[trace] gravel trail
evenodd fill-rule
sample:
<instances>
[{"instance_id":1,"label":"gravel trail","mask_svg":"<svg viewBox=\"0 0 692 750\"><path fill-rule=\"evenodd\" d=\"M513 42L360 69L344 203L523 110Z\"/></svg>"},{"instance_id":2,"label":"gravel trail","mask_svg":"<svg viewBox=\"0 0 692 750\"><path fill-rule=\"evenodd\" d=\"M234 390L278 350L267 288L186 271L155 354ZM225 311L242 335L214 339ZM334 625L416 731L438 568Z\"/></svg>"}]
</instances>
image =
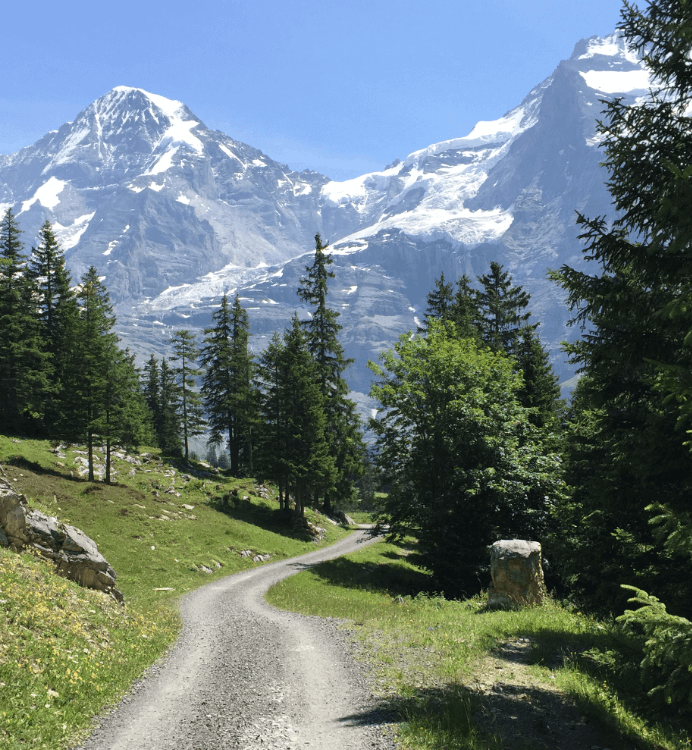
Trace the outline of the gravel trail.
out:
<instances>
[{"instance_id":1,"label":"gravel trail","mask_svg":"<svg viewBox=\"0 0 692 750\"><path fill-rule=\"evenodd\" d=\"M262 598L269 586L315 563L348 553L369 542L367 533L359 530L332 546L298 557L232 575L195 590L180 602L184 624L181 637L165 660L151 669L114 712L100 719L100 725L80 749L86 750L357 750L394 748L392 740L383 737L379 718L362 669L352 656L346 638L333 621L276 610Z\"/></svg>"}]
</instances>

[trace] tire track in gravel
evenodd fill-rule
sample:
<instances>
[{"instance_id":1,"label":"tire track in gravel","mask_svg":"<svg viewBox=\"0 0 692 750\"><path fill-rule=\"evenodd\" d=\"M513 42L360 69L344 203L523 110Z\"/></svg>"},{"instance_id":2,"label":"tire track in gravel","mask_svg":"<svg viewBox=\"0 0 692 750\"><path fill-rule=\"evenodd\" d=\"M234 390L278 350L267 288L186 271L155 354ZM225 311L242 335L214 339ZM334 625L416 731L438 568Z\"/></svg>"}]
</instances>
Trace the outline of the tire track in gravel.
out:
<instances>
[{"instance_id":1,"label":"tire track in gravel","mask_svg":"<svg viewBox=\"0 0 692 750\"><path fill-rule=\"evenodd\" d=\"M334 621L277 610L264 602L264 594L271 585L316 563L340 556L370 542L366 531L358 531L329 547L298 557L235 574L207 585L185 596L180 605L184 626L179 640L162 663L154 666L112 712L99 720L99 725L80 750L357 750L394 748L391 739L384 738L362 668L352 657L346 640Z\"/></svg>"}]
</instances>

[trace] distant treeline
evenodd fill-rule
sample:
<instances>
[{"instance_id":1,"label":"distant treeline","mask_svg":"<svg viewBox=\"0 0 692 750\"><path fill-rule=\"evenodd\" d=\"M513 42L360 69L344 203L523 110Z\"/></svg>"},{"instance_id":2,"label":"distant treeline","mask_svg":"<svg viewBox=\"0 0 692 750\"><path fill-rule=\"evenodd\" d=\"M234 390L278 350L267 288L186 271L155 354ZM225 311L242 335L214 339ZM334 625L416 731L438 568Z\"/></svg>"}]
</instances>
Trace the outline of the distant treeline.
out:
<instances>
[{"instance_id":1,"label":"distant treeline","mask_svg":"<svg viewBox=\"0 0 692 750\"><path fill-rule=\"evenodd\" d=\"M259 360L248 350L249 320L237 296L231 305L225 294L200 347L191 331L181 330L172 335L173 355L169 361L152 356L140 373L129 350L120 348L114 329L116 321L106 288L92 266L74 287L49 221L41 227L38 245L26 256L15 216L8 208L0 225L0 428L5 432L87 444L89 459L89 479L93 481L93 446L105 445L106 463L105 481L110 481L110 456L112 446L158 445L166 454L189 456L189 438L209 429L212 446L227 442L230 470L234 475L255 474L278 482L281 507L288 511L290 497L299 516L307 503L321 501L327 510L337 501L354 502L356 491L354 483L368 463L359 420L342 374L348 364L338 339L338 314L327 306L330 257L317 234L314 260L297 293L313 309L310 319L301 323L296 317L281 337L277 333Z\"/></svg>"}]
</instances>

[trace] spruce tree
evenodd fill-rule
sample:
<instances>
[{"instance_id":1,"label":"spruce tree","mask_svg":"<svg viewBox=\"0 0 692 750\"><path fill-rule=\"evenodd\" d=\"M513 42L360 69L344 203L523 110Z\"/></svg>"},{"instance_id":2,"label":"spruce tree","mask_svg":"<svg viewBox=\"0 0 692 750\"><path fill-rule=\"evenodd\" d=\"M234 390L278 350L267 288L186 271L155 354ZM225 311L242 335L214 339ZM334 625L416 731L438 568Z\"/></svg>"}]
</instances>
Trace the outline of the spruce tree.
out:
<instances>
[{"instance_id":1,"label":"spruce tree","mask_svg":"<svg viewBox=\"0 0 692 750\"><path fill-rule=\"evenodd\" d=\"M21 232L12 211L8 208L0 224L0 258L4 261L0 266L0 423L6 431L19 432L37 430L43 415L50 388L50 355L44 348L40 333L40 325L36 303L38 293L34 281L28 272L27 261L20 238Z\"/></svg>"},{"instance_id":2,"label":"spruce tree","mask_svg":"<svg viewBox=\"0 0 692 750\"><path fill-rule=\"evenodd\" d=\"M282 458L286 451L286 445L289 438L286 419L288 410L286 381L287 375L285 347L281 337L275 331L268 345L259 358L258 379L260 392L259 403L261 418L257 435L257 449L256 463L258 474L275 481L278 486L279 502L281 511L289 511L289 500L287 492L287 479L282 462Z\"/></svg>"},{"instance_id":3,"label":"spruce tree","mask_svg":"<svg viewBox=\"0 0 692 750\"><path fill-rule=\"evenodd\" d=\"M152 354L144 367L142 390L146 405L151 416L151 420L156 438L157 444L161 447L159 440L159 434L161 430L162 421L161 390L159 367L156 357Z\"/></svg>"},{"instance_id":4,"label":"spruce tree","mask_svg":"<svg viewBox=\"0 0 692 750\"><path fill-rule=\"evenodd\" d=\"M581 600L605 610L621 609L627 597L619 588L620 583L654 591L680 614L690 614L690 566L663 548L650 526L650 504L666 504L676 513L688 512L692 495L692 465L688 431L692 426L692 336L692 223L690 219L692 131L688 108L692 100L690 66L692 11L689 4L674 0L657 0L643 11L626 4L620 28L662 88L628 106L621 98L608 103L600 129L615 216L610 218L579 216L588 264L583 272L565 265L553 276L566 291L575 314L573 322L583 328L582 338L567 349L583 374L575 401L568 458L573 495L560 514L563 524L556 541L559 566Z\"/></svg>"},{"instance_id":5,"label":"spruce tree","mask_svg":"<svg viewBox=\"0 0 692 750\"><path fill-rule=\"evenodd\" d=\"M557 428L564 404L560 398L560 390L557 377L554 373L547 354L533 326L525 326L520 333L515 348L515 358L518 369L522 372L523 385L516 394L522 406L530 410L530 421L538 427Z\"/></svg>"},{"instance_id":6,"label":"spruce tree","mask_svg":"<svg viewBox=\"0 0 692 750\"><path fill-rule=\"evenodd\" d=\"M161 362L160 375L159 403L157 412L158 418L156 425L156 433L160 449L167 455L178 455L182 453L180 409L180 390L175 381L175 376L164 357Z\"/></svg>"},{"instance_id":7,"label":"spruce tree","mask_svg":"<svg viewBox=\"0 0 692 750\"><path fill-rule=\"evenodd\" d=\"M76 297L70 286L70 276L66 268L63 252L55 237L50 223L46 221L40 229L38 247L33 248L29 264L29 273L37 288L37 307L40 324L40 333L43 349L50 355L52 367L49 379L51 384L46 405L46 425L51 437L62 437L61 428L62 401L68 388L70 350L75 340L78 316Z\"/></svg>"},{"instance_id":8,"label":"spruce tree","mask_svg":"<svg viewBox=\"0 0 692 750\"><path fill-rule=\"evenodd\" d=\"M103 400L98 418L94 426L102 443L105 443L105 483L111 483L112 450L114 446L129 448L136 447L149 438L151 433L151 424L145 400L140 387L139 377L134 364L134 358L127 350L123 351L116 347L107 351L105 360Z\"/></svg>"},{"instance_id":9,"label":"spruce tree","mask_svg":"<svg viewBox=\"0 0 692 750\"><path fill-rule=\"evenodd\" d=\"M418 327L418 333L423 334L427 333L429 326L429 320L433 318L444 321L451 319L454 297L454 285L445 281L444 273L441 273L440 278L435 281L435 286L432 291L427 294L427 307L424 317L424 321L423 325Z\"/></svg>"},{"instance_id":10,"label":"spruce tree","mask_svg":"<svg viewBox=\"0 0 692 750\"><path fill-rule=\"evenodd\" d=\"M457 287L451 305L450 311L448 317L456 326L457 335L461 338L478 338L478 331L474 323L478 318L478 311L476 297L476 292L471 286L470 278L464 274L457 281Z\"/></svg>"},{"instance_id":11,"label":"spruce tree","mask_svg":"<svg viewBox=\"0 0 692 750\"><path fill-rule=\"evenodd\" d=\"M328 495L337 481L336 467L326 435L327 420L319 385L320 367L311 356L305 335L296 314L291 327L284 333L281 391L285 411L284 416L287 437L280 460L285 478L287 496L293 494L295 501L295 514L302 517L306 505L312 496L320 494Z\"/></svg>"},{"instance_id":12,"label":"spruce tree","mask_svg":"<svg viewBox=\"0 0 692 750\"><path fill-rule=\"evenodd\" d=\"M204 371L202 392L211 430L211 441L218 444L222 441L222 436L225 432L228 437L231 471L237 477L241 472L241 460L248 472L253 473L253 428L257 419L256 395L253 385L253 358L249 348L249 319L236 294L233 306L229 308L227 297L224 293L220 309L213 314L214 327L205 330L205 337L200 360Z\"/></svg>"},{"instance_id":13,"label":"spruce tree","mask_svg":"<svg viewBox=\"0 0 692 750\"><path fill-rule=\"evenodd\" d=\"M338 337L341 326L338 322L339 313L327 307L328 280L335 275L327 269L334 261L325 251L328 247L317 233L315 237L315 253L313 265L306 267L307 277L300 280L299 298L313 307L311 318L303 323L307 336L308 349L317 366L318 381L326 418L327 430L326 439L337 473L335 484L324 495L325 511L330 512L334 498L350 498L354 492L353 480L362 469L361 457L364 450L355 404L348 398L349 387L342 375L352 360L346 359Z\"/></svg>"},{"instance_id":14,"label":"spruce tree","mask_svg":"<svg viewBox=\"0 0 692 750\"><path fill-rule=\"evenodd\" d=\"M77 294L79 316L76 329L76 337L70 352L70 358L66 374L67 389L64 400L63 424L62 433L73 442L87 442L89 481L94 481L93 450L96 442L100 440L99 431L104 429L104 419L112 397L111 374L119 354L117 345L118 339L113 330L116 320L107 290L100 280L96 270L93 266L83 275Z\"/></svg>"},{"instance_id":15,"label":"spruce tree","mask_svg":"<svg viewBox=\"0 0 692 750\"><path fill-rule=\"evenodd\" d=\"M516 347L522 329L526 326L531 313L524 312L531 296L520 287L514 286L508 272L503 272L501 265L493 260L490 265L490 272L477 278L482 287L475 294L477 316L474 322L482 341L496 351L503 351L511 355L515 354Z\"/></svg>"},{"instance_id":16,"label":"spruce tree","mask_svg":"<svg viewBox=\"0 0 692 750\"><path fill-rule=\"evenodd\" d=\"M204 420L201 395L196 391L196 380L201 374L201 370L195 367L194 364L199 355L194 334L187 330L178 330L169 341L173 344L175 356L171 357L172 361L179 362L179 366L173 369L179 395L180 420L182 431L185 461L189 460L189 438L203 433Z\"/></svg>"}]
</instances>

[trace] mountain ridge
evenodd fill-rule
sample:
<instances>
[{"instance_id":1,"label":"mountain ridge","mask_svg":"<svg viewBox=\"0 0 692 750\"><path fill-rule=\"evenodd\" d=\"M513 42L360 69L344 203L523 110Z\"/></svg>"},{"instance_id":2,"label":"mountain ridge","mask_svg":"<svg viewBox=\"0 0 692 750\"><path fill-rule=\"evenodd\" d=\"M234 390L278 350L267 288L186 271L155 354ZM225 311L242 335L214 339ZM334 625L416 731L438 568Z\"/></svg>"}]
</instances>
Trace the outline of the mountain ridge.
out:
<instances>
[{"instance_id":1,"label":"mountain ridge","mask_svg":"<svg viewBox=\"0 0 692 750\"><path fill-rule=\"evenodd\" d=\"M578 41L572 54L500 119L478 122L468 135L421 148L382 170L339 182L313 171L295 172L262 152L205 126L183 103L130 87L117 87L87 106L74 120L10 157L0 157L0 208L14 207L26 236L32 237L46 218L53 223L75 277L94 264L100 270L116 304L120 334L139 356L166 352L169 333L180 328L204 329L222 294L238 292L250 312L254 346L259 349L273 330L284 328L294 310L306 315L294 292L318 233L331 242L336 276L329 301L340 312L346 353L358 361L351 374L354 391L364 404L370 375L363 365L423 317L426 294L441 271L450 279L466 272L473 279L497 259L529 293L541 336L562 379L572 375L559 350L561 340L572 337L562 292L545 278L547 267L583 263L574 211L595 215L612 214L595 124L605 98L619 94L632 101L646 92L650 80L640 60L615 34Z\"/></svg>"}]
</instances>

